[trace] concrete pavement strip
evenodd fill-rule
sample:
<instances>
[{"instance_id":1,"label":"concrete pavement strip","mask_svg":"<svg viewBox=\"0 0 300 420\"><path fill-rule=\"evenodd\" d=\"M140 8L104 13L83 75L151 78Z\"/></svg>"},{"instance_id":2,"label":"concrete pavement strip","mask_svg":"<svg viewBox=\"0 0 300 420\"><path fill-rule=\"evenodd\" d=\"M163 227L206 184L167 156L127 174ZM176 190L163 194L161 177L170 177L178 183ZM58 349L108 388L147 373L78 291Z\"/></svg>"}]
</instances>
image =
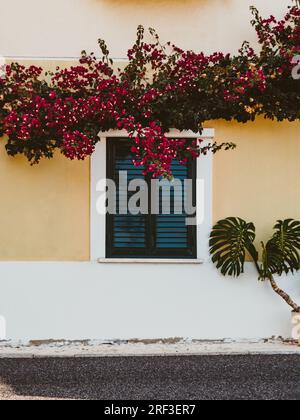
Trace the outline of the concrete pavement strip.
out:
<instances>
[{"instance_id":1,"label":"concrete pavement strip","mask_svg":"<svg viewBox=\"0 0 300 420\"><path fill-rule=\"evenodd\" d=\"M15 342L0 342L0 358L74 358L121 357L144 356L190 356L239 355L281 355L300 354L300 347L295 343L277 339L249 341L244 340L240 341L222 340L224 341L206 341L171 339L164 340L148 340L140 341L136 340L124 341L91 341L87 340L81 341L64 341L66 340L37 341L25 343Z\"/></svg>"}]
</instances>

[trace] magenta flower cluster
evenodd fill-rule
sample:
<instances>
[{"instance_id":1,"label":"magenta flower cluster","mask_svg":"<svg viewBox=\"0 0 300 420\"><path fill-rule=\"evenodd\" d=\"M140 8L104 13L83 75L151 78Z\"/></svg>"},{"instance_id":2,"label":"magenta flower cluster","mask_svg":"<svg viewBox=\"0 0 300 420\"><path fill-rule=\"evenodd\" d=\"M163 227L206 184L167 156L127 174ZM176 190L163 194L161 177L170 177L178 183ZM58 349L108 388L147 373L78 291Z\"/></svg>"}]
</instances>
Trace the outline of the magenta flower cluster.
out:
<instances>
[{"instance_id":1,"label":"magenta flower cluster","mask_svg":"<svg viewBox=\"0 0 300 420\"><path fill-rule=\"evenodd\" d=\"M228 149L235 147L232 143L203 145L201 142L167 138L166 134L170 128L185 129L200 133L206 121L220 118L245 122L253 120L259 115L271 118L295 120L300 118L300 96L299 83L291 78L292 61L294 56L300 52L300 11L298 5L290 7L284 19L278 20L273 16L264 20L256 9L252 9L254 17L252 23L257 32L261 50L257 53L245 42L238 55L216 53L209 55L183 50L170 43L163 45L155 31L150 29L153 40L152 44L145 42L143 26L138 28L136 44L128 51L128 63L124 70L116 70L104 41L99 41L103 57L100 61L92 54L83 53L79 64L66 69L59 69L45 77L42 69L32 66L27 68L16 63L6 66L6 78L0 79L0 133L7 136L6 150L11 155L24 154L31 163L37 163L43 157L51 158L57 148L69 159L84 159L93 153L100 132L110 129L124 129L132 139L132 149L135 165L142 166L155 177L171 176L170 168L173 160L183 163L209 151L215 152L223 148Z\"/></svg>"}]
</instances>

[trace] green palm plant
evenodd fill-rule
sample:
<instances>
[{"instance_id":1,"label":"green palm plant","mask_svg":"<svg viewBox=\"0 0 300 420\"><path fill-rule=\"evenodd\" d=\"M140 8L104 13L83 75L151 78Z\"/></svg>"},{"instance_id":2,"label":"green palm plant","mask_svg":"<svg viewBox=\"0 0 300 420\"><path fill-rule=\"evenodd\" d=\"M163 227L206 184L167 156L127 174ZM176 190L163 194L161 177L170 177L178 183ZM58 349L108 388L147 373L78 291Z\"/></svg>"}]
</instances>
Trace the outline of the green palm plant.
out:
<instances>
[{"instance_id":1,"label":"green palm plant","mask_svg":"<svg viewBox=\"0 0 300 420\"><path fill-rule=\"evenodd\" d=\"M266 243L261 242L262 250L262 258L259 262L259 254L254 244L256 236L254 223L248 223L240 218L232 217L220 221L213 228L210 238L210 253L212 256L212 261L225 277L227 275L238 277L244 272L244 267L247 253L251 256L259 275L259 280L266 281L270 281L272 287L275 292L284 299L287 304L292 307L293 311L300 312L300 307L293 301L289 295L279 288L275 280L274 276L283 274L294 273L300 270L300 222L292 219L287 219L282 221L278 221L274 227L274 233L270 240Z\"/></svg>"}]
</instances>

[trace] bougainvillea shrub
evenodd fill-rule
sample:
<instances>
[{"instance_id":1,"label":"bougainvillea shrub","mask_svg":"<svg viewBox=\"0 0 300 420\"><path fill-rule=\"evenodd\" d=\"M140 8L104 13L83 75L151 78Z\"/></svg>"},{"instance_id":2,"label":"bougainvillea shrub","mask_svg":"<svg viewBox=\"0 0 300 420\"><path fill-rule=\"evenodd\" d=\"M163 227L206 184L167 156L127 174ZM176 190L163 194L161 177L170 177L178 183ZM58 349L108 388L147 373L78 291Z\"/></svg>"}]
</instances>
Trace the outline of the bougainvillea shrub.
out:
<instances>
[{"instance_id":1,"label":"bougainvillea shrub","mask_svg":"<svg viewBox=\"0 0 300 420\"><path fill-rule=\"evenodd\" d=\"M69 159L84 159L93 153L99 132L111 129L125 129L131 138L135 165L141 165L154 176L171 176L170 167L174 159L184 163L189 159L211 151L235 148L232 143L203 145L201 140L192 142L187 140L166 138L166 134L170 128L200 132L205 121L217 119L234 120L241 122L253 121L259 114L272 119L293 121L299 119L300 83L292 78L293 58L300 53L300 10L298 1L290 7L283 19L279 20L272 16L267 19L262 18L256 9L252 7L253 19L252 24L256 29L261 50L257 52L246 42L236 56L217 52L211 55L182 50L171 43L163 45L155 31L150 28L151 42L146 42L143 26L138 28L136 44L128 51L128 63L124 70L116 70L104 41L98 41L103 57L99 61L94 54L83 53L79 64L66 69L57 69L55 73L47 74L40 68L33 66L26 68L16 63L6 66L6 77L0 80L0 135L5 134L7 139L6 149L9 155L24 154L31 163L37 163L42 157L51 158L57 148Z\"/></svg>"}]
</instances>

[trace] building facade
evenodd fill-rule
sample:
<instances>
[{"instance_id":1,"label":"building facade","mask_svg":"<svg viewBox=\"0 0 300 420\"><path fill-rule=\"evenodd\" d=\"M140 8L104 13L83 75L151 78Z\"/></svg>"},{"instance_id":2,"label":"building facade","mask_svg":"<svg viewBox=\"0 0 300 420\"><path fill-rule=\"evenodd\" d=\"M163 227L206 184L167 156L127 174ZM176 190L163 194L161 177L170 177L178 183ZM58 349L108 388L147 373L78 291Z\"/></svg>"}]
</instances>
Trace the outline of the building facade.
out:
<instances>
[{"instance_id":1,"label":"building facade","mask_svg":"<svg viewBox=\"0 0 300 420\"><path fill-rule=\"evenodd\" d=\"M11 158L5 152L5 141L0 142L1 205L0 210L1 239L0 244L0 312L6 323L6 338L16 340L79 339L111 339L187 337L197 339L290 337L290 311L272 291L268 283L259 283L252 264L247 264L246 275L240 279L223 278L213 266L208 255L208 237L213 222L228 216L239 216L256 223L259 238L266 239L277 219L290 218L300 219L300 201L297 196L299 181L299 122L275 122L262 119L252 123L243 124L221 121L207 122L204 136L209 139L235 142L238 149L198 159L196 176L204 181L203 201L196 203L204 211L204 222L196 230L197 251L192 259L172 258L150 260L127 257L113 261L107 259L107 219L96 212L98 195L97 182L106 177L108 144L113 138L123 137L123 133L104 133L91 160L71 162L58 154L53 160L31 167L23 157ZM186 49L202 50L208 53L216 51L236 52L245 39L255 43L256 36L250 24L249 0L154 0L34 0L1 2L3 14L0 29L0 54L10 61L39 65L50 69L75 63L82 49L97 51L98 37L106 39L117 66L122 64L127 50L135 40L136 26L154 27L165 41L169 40ZM283 15L290 1L255 0L263 15ZM280 284L300 303L299 275L280 279ZM189 132L181 135L194 137Z\"/></svg>"}]
</instances>

